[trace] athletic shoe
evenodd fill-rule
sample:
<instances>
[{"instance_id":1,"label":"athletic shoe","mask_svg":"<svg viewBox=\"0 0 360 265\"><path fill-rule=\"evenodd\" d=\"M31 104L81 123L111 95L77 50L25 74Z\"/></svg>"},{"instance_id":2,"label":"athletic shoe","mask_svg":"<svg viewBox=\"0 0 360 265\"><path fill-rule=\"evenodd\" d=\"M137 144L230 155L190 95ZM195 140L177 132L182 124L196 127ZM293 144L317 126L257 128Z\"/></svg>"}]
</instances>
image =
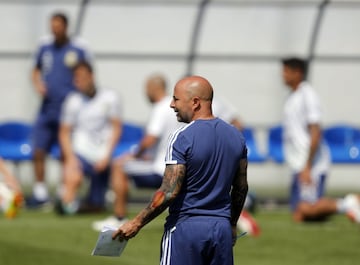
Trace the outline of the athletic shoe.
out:
<instances>
[{"instance_id":1,"label":"athletic shoe","mask_svg":"<svg viewBox=\"0 0 360 265\"><path fill-rule=\"evenodd\" d=\"M358 223L360 223L360 202L358 196L354 194L347 194L344 199L344 203L347 209L346 214L351 221Z\"/></svg>"},{"instance_id":2,"label":"athletic shoe","mask_svg":"<svg viewBox=\"0 0 360 265\"><path fill-rule=\"evenodd\" d=\"M124 218L120 220L114 216L111 216L103 220L93 222L92 224L92 228L96 231L97 231L101 232L104 226L109 226L117 228L123 225L127 220L128 219Z\"/></svg>"},{"instance_id":3,"label":"athletic shoe","mask_svg":"<svg viewBox=\"0 0 360 265\"><path fill-rule=\"evenodd\" d=\"M259 236L261 231L259 226L253 217L245 210L244 209L241 213L241 214L237 223L237 228L242 231L245 232L246 232L250 235L255 236Z\"/></svg>"},{"instance_id":4,"label":"athletic shoe","mask_svg":"<svg viewBox=\"0 0 360 265\"><path fill-rule=\"evenodd\" d=\"M77 212L79 214L96 214L101 213L106 211L106 208L103 206L99 206L91 204L86 202L81 202L79 208Z\"/></svg>"},{"instance_id":5,"label":"athletic shoe","mask_svg":"<svg viewBox=\"0 0 360 265\"><path fill-rule=\"evenodd\" d=\"M33 196L32 196L25 199L26 207L29 209L37 209L46 208L51 206L51 203L49 199L41 200L40 200Z\"/></svg>"},{"instance_id":6,"label":"athletic shoe","mask_svg":"<svg viewBox=\"0 0 360 265\"><path fill-rule=\"evenodd\" d=\"M16 217L23 203L23 197L21 193L14 193L10 201L9 202L7 209L4 211L5 217L11 219Z\"/></svg>"},{"instance_id":7,"label":"athletic shoe","mask_svg":"<svg viewBox=\"0 0 360 265\"><path fill-rule=\"evenodd\" d=\"M9 188L6 184L2 183L0 183L0 207L1 209L4 213L5 217L11 219L15 217L18 213L19 209L22 205L23 201L23 197L21 193L17 192L15 192Z\"/></svg>"},{"instance_id":8,"label":"athletic shoe","mask_svg":"<svg viewBox=\"0 0 360 265\"><path fill-rule=\"evenodd\" d=\"M75 215L77 212L79 208L79 202L76 200L70 203L65 204L59 199L57 199L55 203L55 205L54 209L57 214L62 215Z\"/></svg>"}]
</instances>

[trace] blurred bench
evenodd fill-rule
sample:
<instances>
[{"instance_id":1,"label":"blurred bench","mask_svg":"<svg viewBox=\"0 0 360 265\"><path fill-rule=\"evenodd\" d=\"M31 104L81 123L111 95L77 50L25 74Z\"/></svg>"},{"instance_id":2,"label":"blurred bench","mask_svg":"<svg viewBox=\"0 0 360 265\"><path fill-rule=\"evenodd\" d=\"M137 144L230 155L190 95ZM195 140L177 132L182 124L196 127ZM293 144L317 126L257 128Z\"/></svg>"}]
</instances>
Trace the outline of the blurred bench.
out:
<instances>
[{"instance_id":1,"label":"blurred bench","mask_svg":"<svg viewBox=\"0 0 360 265\"><path fill-rule=\"evenodd\" d=\"M5 121L0 123L0 156L6 160L10 160L14 162L18 162L32 159L32 151L31 138L32 126L27 123L19 121Z\"/></svg>"},{"instance_id":2,"label":"blurred bench","mask_svg":"<svg viewBox=\"0 0 360 265\"><path fill-rule=\"evenodd\" d=\"M248 149L248 162L260 163L265 161L266 160L266 156L263 154L259 152L258 145L254 136L254 129L250 127L246 127L248 128L244 128L242 132L246 140L246 144Z\"/></svg>"},{"instance_id":3,"label":"blurred bench","mask_svg":"<svg viewBox=\"0 0 360 265\"><path fill-rule=\"evenodd\" d=\"M356 163L360 163L360 129L356 127L350 125L344 124L338 124L330 127L325 128L323 132L323 136L329 147L332 161L334 163L344 163L349 164Z\"/></svg>"},{"instance_id":4,"label":"blurred bench","mask_svg":"<svg viewBox=\"0 0 360 265\"><path fill-rule=\"evenodd\" d=\"M270 127L268 130L268 137L267 146L268 154L268 158L275 162L280 164L285 162L284 161L283 140L283 129L281 125L275 125L277 126Z\"/></svg>"}]
</instances>

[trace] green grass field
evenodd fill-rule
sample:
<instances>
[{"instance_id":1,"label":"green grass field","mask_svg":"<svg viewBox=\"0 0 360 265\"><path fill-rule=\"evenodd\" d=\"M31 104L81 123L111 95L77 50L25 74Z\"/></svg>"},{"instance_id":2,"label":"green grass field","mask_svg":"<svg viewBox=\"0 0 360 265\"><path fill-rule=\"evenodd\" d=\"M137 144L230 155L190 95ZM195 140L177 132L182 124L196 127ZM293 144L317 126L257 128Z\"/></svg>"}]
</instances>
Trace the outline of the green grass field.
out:
<instances>
[{"instance_id":1,"label":"green grass field","mask_svg":"<svg viewBox=\"0 0 360 265\"><path fill-rule=\"evenodd\" d=\"M92 215L61 218L51 212L31 211L23 210L18 218L11 220L0 217L0 265L50 265L77 265L81 264L88 265L97 264L146 265L159 263L159 246L162 234L165 214L159 217L143 229L137 236L129 242L122 256L117 258L91 256L91 252L99 235L90 229L91 221L104 217L106 215ZM315 265L345 265L360 264L360 226L350 223L344 216L336 216L324 223L300 224L292 223L287 210L275 210L271 211L259 209L256 217L262 228L262 233L260 237L254 238L247 236L240 238L234 248L235 264L277 265L281 264L300 265L308 264ZM131 216L139 210L139 206L130 206Z\"/></svg>"}]
</instances>

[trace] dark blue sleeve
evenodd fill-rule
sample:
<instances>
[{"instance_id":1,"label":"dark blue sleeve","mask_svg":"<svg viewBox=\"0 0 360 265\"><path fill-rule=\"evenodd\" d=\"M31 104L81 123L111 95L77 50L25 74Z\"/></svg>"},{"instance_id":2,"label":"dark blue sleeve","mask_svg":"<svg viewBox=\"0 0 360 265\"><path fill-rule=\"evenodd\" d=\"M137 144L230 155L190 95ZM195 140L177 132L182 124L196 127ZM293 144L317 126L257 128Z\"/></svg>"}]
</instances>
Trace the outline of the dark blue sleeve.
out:
<instances>
[{"instance_id":1,"label":"dark blue sleeve","mask_svg":"<svg viewBox=\"0 0 360 265\"><path fill-rule=\"evenodd\" d=\"M40 47L39 47L35 55L35 62L34 67L38 69L42 69L42 60L41 60L44 50L43 46L42 46Z\"/></svg>"}]
</instances>

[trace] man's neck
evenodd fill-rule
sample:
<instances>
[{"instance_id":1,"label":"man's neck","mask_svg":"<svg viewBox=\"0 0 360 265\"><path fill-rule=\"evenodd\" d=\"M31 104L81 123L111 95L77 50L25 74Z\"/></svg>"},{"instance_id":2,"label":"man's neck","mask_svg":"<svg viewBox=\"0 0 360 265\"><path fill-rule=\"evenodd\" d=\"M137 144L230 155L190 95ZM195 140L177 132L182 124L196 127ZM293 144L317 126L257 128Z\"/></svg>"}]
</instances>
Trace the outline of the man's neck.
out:
<instances>
[{"instance_id":1,"label":"man's neck","mask_svg":"<svg viewBox=\"0 0 360 265\"><path fill-rule=\"evenodd\" d=\"M291 86L292 91L296 91L300 86L300 84L304 81L301 80L297 82L296 82L293 84Z\"/></svg>"},{"instance_id":2,"label":"man's neck","mask_svg":"<svg viewBox=\"0 0 360 265\"><path fill-rule=\"evenodd\" d=\"M86 94L88 97L93 98L96 94L96 90L95 86L92 86L91 89L88 90Z\"/></svg>"},{"instance_id":3,"label":"man's neck","mask_svg":"<svg viewBox=\"0 0 360 265\"><path fill-rule=\"evenodd\" d=\"M54 41L56 47L61 47L65 45L69 42L69 39L66 35L65 37L57 39L55 39L55 43Z\"/></svg>"}]
</instances>

